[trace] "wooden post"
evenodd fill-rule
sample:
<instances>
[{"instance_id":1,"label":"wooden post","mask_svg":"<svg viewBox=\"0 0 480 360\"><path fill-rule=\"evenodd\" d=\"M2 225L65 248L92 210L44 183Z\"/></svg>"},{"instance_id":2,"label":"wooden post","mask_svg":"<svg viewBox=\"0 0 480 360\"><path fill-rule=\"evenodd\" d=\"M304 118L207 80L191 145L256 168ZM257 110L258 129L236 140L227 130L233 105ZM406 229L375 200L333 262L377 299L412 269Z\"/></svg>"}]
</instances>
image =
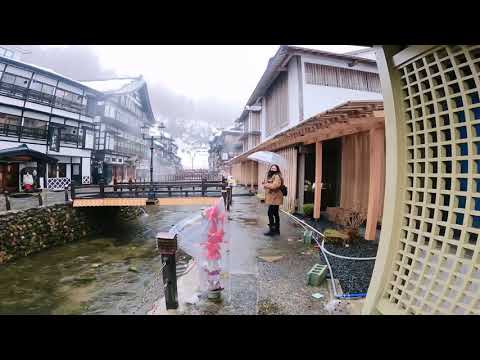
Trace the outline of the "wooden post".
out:
<instances>
[{"instance_id":1,"label":"wooden post","mask_svg":"<svg viewBox=\"0 0 480 360\"><path fill-rule=\"evenodd\" d=\"M5 198L6 208L7 211L11 210L11 207L10 202L8 196L8 191L5 191L4 194Z\"/></svg>"},{"instance_id":2,"label":"wooden post","mask_svg":"<svg viewBox=\"0 0 480 360\"><path fill-rule=\"evenodd\" d=\"M176 270L176 262L177 240L177 235L169 233L157 233L157 246L161 254L162 263L163 265L162 270L165 293L166 309L178 309L178 303L177 281Z\"/></svg>"},{"instance_id":3,"label":"wooden post","mask_svg":"<svg viewBox=\"0 0 480 360\"><path fill-rule=\"evenodd\" d=\"M252 192L256 191L254 189L254 171L255 165L253 161L251 161L251 175L250 173L251 177L251 192Z\"/></svg>"},{"instance_id":4,"label":"wooden post","mask_svg":"<svg viewBox=\"0 0 480 360\"><path fill-rule=\"evenodd\" d=\"M321 203L322 179L322 162L323 146L322 142L316 142L316 149L315 172L315 181L314 204L314 219L320 219Z\"/></svg>"},{"instance_id":5,"label":"wooden post","mask_svg":"<svg viewBox=\"0 0 480 360\"><path fill-rule=\"evenodd\" d=\"M299 154L298 159L298 178L297 176L298 182L298 207L297 211L300 213L303 213L304 198L305 186L305 154Z\"/></svg>"},{"instance_id":6,"label":"wooden post","mask_svg":"<svg viewBox=\"0 0 480 360\"><path fill-rule=\"evenodd\" d=\"M100 183L100 198L104 198L104 187L105 185L103 180L101 180Z\"/></svg>"},{"instance_id":7,"label":"wooden post","mask_svg":"<svg viewBox=\"0 0 480 360\"><path fill-rule=\"evenodd\" d=\"M369 181L368 202L367 219L365 235L365 240L375 240L377 224L380 217L382 197L383 193L382 189L385 170L385 132L384 128L376 128L370 130L369 134L370 140L370 160Z\"/></svg>"}]
</instances>

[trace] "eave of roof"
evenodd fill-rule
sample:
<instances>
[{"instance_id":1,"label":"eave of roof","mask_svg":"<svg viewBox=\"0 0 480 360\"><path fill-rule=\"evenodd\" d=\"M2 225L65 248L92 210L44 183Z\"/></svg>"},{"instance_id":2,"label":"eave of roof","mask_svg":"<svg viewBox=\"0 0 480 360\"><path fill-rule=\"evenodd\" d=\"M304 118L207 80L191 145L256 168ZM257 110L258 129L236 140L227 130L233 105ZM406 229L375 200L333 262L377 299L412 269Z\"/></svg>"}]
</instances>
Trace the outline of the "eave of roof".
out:
<instances>
[{"instance_id":1,"label":"eave of roof","mask_svg":"<svg viewBox=\"0 0 480 360\"><path fill-rule=\"evenodd\" d=\"M35 150L30 149L26 144L22 144L22 145L15 147L0 150L0 162L9 162L22 161L14 158L20 156L25 156L29 157L33 160L37 161L39 160L47 162L54 163L58 162L58 159Z\"/></svg>"},{"instance_id":2,"label":"eave of roof","mask_svg":"<svg viewBox=\"0 0 480 360\"><path fill-rule=\"evenodd\" d=\"M293 126L282 131L251 149L233 158L228 162L231 164L245 160L251 154L255 152L264 150L269 151L276 151L293 144L285 142L288 136L295 136L294 132L304 129L314 123L318 125L323 122L325 126L329 126L333 122L348 122L349 118L377 117L378 112L383 112L383 101L373 100L362 100L360 101L348 101L324 112L315 115ZM300 137L294 141L301 142Z\"/></svg>"},{"instance_id":3,"label":"eave of roof","mask_svg":"<svg viewBox=\"0 0 480 360\"><path fill-rule=\"evenodd\" d=\"M100 81L119 80L125 80L129 79L133 80L129 83L117 89L109 91L105 91L99 92L106 96L113 96L126 94L131 93L138 90L141 92L143 89L145 98L145 105L147 109L147 113L149 116L151 124L155 122L155 119L151 105L147 84L142 75L135 78L130 77L124 78L116 78L110 79L94 80L82 81L83 84L88 85L88 84Z\"/></svg>"}]
</instances>

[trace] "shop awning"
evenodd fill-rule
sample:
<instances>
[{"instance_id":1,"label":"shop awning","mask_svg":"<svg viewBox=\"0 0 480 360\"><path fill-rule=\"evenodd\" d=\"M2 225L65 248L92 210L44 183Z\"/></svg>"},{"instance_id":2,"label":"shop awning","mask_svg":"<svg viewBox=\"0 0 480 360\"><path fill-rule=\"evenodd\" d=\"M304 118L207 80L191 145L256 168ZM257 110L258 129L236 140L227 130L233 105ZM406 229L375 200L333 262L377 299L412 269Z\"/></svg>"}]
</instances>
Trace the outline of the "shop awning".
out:
<instances>
[{"instance_id":1,"label":"shop awning","mask_svg":"<svg viewBox=\"0 0 480 360\"><path fill-rule=\"evenodd\" d=\"M42 153L31 149L27 145L23 144L16 147L4 149L0 150L0 163L11 162L22 162L37 161L42 162L55 163L59 161L55 158Z\"/></svg>"}]
</instances>

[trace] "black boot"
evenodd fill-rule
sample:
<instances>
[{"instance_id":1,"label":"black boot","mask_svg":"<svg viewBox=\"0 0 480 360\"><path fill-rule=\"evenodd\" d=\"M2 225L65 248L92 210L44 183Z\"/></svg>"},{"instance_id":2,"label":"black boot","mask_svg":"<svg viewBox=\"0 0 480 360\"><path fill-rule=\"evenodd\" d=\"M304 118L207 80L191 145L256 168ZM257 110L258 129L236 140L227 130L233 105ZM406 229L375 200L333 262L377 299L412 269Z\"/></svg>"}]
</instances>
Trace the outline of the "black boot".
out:
<instances>
[{"instance_id":1,"label":"black boot","mask_svg":"<svg viewBox=\"0 0 480 360\"><path fill-rule=\"evenodd\" d=\"M280 225L281 224L277 223L274 225L273 232L274 230L274 235L280 235Z\"/></svg>"},{"instance_id":2,"label":"black boot","mask_svg":"<svg viewBox=\"0 0 480 360\"><path fill-rule=\"evenodd\" d=\"M273 226L269 224L269 231L263 234L266 236L271 236L275 235L274 226Z\"/></svg>"}]
</instances>

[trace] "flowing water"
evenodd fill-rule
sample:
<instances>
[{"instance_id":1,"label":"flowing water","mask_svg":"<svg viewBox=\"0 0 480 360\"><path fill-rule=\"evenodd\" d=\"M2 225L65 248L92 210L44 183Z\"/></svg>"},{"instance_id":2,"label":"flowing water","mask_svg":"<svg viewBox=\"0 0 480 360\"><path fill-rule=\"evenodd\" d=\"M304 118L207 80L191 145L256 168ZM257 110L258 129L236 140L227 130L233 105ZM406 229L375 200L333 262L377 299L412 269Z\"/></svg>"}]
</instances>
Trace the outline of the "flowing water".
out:
<instances>
[{"instance_id":1,"label":"flowing water","mask_svg":"<svg viewBox=\"0 0 480 360\"><path fill-rule=\"evenodd\" d=\"M0 265L0 314L146 314L151 308L155 300L164 295L161 274L161 260L155 244L155 234L160 231L167 231L178 222L201 211L202 207L161 207L149 206L141 217L128 223L113 225L107 236L89 239L53 248L30 256L5 265Z\"/></svg>"}]
</instances>

